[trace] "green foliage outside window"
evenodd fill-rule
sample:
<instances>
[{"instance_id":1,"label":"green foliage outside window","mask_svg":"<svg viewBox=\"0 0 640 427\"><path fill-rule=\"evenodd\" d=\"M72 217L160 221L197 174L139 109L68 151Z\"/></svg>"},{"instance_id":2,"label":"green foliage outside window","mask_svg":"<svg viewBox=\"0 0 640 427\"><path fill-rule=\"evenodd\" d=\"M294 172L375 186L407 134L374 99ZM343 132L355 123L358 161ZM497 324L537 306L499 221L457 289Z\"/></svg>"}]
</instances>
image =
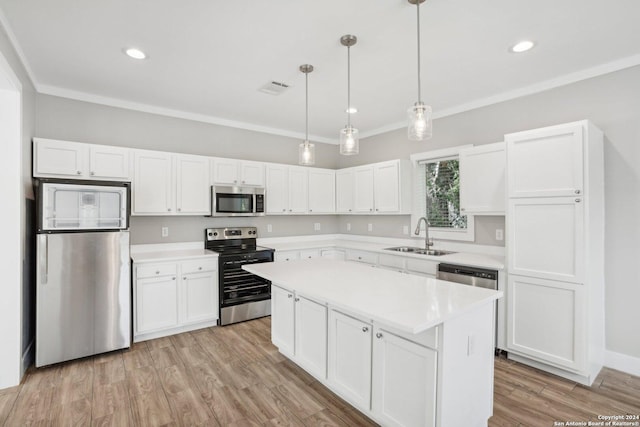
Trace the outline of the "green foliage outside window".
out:
<instances>
[{"instance_id":1,"label":"green foliage outside window","mask_svg":"<svg viewBox=\"0 0 640 427\"><path fill-rule=\"evenodd\" d=\"M459 160L444 160L426 164L426 203L429 222L431 227L442 228L467 229L467 217L460 214L460 203Z\"/></svg>"}]
</instances>

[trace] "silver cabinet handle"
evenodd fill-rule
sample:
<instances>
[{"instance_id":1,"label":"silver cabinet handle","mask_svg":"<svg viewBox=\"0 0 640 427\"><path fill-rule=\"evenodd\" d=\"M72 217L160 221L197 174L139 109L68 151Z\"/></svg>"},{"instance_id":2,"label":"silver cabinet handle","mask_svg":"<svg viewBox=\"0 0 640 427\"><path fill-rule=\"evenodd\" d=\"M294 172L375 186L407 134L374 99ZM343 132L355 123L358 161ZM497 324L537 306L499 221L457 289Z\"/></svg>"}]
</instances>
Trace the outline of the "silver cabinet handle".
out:
<instances>
[{"instance_id":1,"label":"silver cabinet handle","mask_svg":"<svg viewBox=\"0 0 640 427\"><path fill-rule=\"evenodd\" d=\"M374 210L379 211L379 209L377 208Z\"/></svg>"},{"instance_id":2,"label":"silver cabinet handle","mask_svg":"<svg viewBox=\"0 0 640 427\"><path fill-rule=\"evenodd\" d=\"M292 209L289 209L289 212L292 212Z\"/></svg>"},{"instance_id":3,"label":"silver cabinet handle","mask_svg":"<svg viewBox=\"0 0 640 427\"><path fill-rule=\"evenodd\" d=\"M379 332L377 334L376 332L376 337L379 339L383 337L383 334Z\"/></svg>"},{"instance_id":4,"label":"silver cabinet handle","mask_svg":"<svg viewBox=\"0 0 640 427\"><path fill-rule=\"evenodd\" d=\"M187 279L186 275L184 278L183 276L183 280L187 280Z\"/></svg>"},{"instance_id":5,"label":"silver cabinet handle","mask_svg":"<svg viewBox=\"0 0 640 427\"><path fill-rule=\"evenodd\" d=\"M155 273L157 276L160 272L161 271L156 271Z\"/></svg>"},{"instance_id":6,"label":"silver cabinet handle","mask_svg":"<svg viewBox=\"0 0 640 427\"><path fill-rule=\"evenodd\" d=\"M362 329L363 332L368 332L369 328L367 326L363 326Z\"/></svg>"},{"instance_id":7,"label":"silver cabinet handle","mask_svg":"<svg viewBox=\"0 0 640 427\"><path fill-rule=\"evenodd\" d=\"M294 296L292 294L288 294L288 298L292 298Z\"/></svg>"},{"instance_id":8,"label":"silver cabinet handle","mask_svg":"<svg viewBox=\"0 0 640 427\"><path fill-rule=\"evenodd\" d=\"M581 201L581 199L577 198L575 200L576 203L580 203Z\"/></svg>"},{"instance_id":9,"label":"silver cabinet handle","mask_svg":"<svg viewBox=\"0 0 640 427\"><path fill-rule=\"evenodd\" d=\"M245 180L242 180L242 183L245 184Z\"/></svg>"},{"instance_id":10,"label":"silver cabinet handle","mask_svg":"<svg viewBox=\"0 0 640 427\"><path fill-rule=\"evenodd\" d=\"M368 210L373 211L373 209L371 208Z\"/></svg>"},{"instance_id":11,"label":"silver cabinet handle","mask_svg":"<svg viewBox=\"0 0 640 427\"><path fill-rule=\"evenodd\" d=\"M91 176L94 176L95 174L94 170L93 172L92 170L90 173Z\"/></svg>"},{"instance_id":12,"label":"silver cabinet handle","mask_svg":"<svg viewBox=\"0 0 640 427\"><path fill-rule=\"evenodd\" d=\"M466 208L461 208L461 211L466 211Z\"/></svg>"},{"instance_id":13,"label":"silver cabinet handle","mask_svg":"<svg viewBox=\"0 0 640 427\"><path fill-rule=\"evenodd\" d=\"M198 270L202 270L202 267L198 267Z\"/></svg>"},{"instance_id":14,"label":"silver cabinet handle","mask_svg":"<svg viewBox=\"0 0 640 427\"><path fill-rule=\"evenodd\" d=\"M282 209L283 212L286 212L286 209Z\"/></svg>"},{"instance_id":15,"label":"silver cabinet handle","mask_svg":"<svg viewBox=\"0 0 640 427\"><path fill-rule=\"evenodd\" d=\"M78 174L76 175L81 175L81 171L78 170L76 173Z\"/></svg>"},{"instance_id":16,"label":"silver cabinet handle","mask_svg":"<svg viewBox=\"0 0 640 427\"><path fill-rule=\"evenodd\" d=\"M300 300L300 298L295 298L294 300L295 302L299 302Z\"/></svg>"},{"instance_id":17,"label":"silver cabinet handle","mask_svg":"<svg viewBox=\"0 0 640 427\"><path fill-rule=\"evenodd\" d=\"M237 183L237 180L232 181L235 183Z\"/></svg>"},{"instance_id":18,"label":"silver cabinet handle","mask_svg":"<svg viewBox=\"0 0 640 427\"><path fill-rule=\"evenodd\" d=\"M171 210L171 208L169 208L166 210L170 212Z\"/></svg>"},{"instance_id":19,"label":"silver cabinet handle","mask_svg":"<svg viewBox=\"0 0 640 427\"><path fill-rule=\"evenodd\" d=\"M176 210L180 212L181 210L181 208L179 208Z\"/></svg>"},{"instance_id":20,"label":"silver cabinet handle","mask_svg":"<svg viewBox=\"0 0 640 427\"><path fill-rule=\"evenodd\" d=\"M309 212L312 212L312 209L309 209Z\"/></svg>"},{"instance_id":21,"label":"silver cabinet handle","mask_svg":"<svg viewBox=\"0 0 640 427\"><path fill-rule=\"evenodd\" d=\"M575 190L575 194L580 194L581 192L581 190L577 189Z\"/></svg>"},{"instance_id":22,"label":"silver cabinet handle","mask_svg":"<svg viewBox=\"0 0 640 427\"><path fill-rule=\"evenodd\" d=\"M353 211L351 210L353 209L348 209L349 212Z\"/></svg>"},{"instance_id":23,"label":"silver cabinet handle","mask_svg":"<svg viewBox=\"0 0 640 427\"><path fill-rule=\"evenodd\" d=\"M362 257L360 256L357 258L360 260L362 260Z\"/></svg>"},{"instance_id":24,"label":"silver cabinet handle","mask_svg":"<svg viewBox=\"0 0 640 427\"><path fill-rule=\"evenodd\" d=\"M175 282L176 278L177 277L172 277L172 281L173 279Z\"/></svg>"}]
</instances>

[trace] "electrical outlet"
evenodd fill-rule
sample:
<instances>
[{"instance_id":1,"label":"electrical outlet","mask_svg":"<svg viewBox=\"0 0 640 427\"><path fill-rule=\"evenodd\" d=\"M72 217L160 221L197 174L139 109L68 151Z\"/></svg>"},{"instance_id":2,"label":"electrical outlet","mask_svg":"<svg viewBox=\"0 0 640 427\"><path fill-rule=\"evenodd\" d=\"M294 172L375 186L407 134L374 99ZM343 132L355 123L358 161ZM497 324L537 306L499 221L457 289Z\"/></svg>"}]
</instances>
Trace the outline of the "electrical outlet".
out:
<instances>
[{"instance_id":1,"label":"electrical outlet","mask_svg":"<svg viewBox=\"0 0 640 427\"><path fill-rule=\"evenodd\" d=\"M346 226L347 231L351 231L351 223L347 223Z\"/></svg>"},{"instance_id":2,"label":"electrical outlet","mask_svg":"<svg viewBox=\"0 0 640 427\"><path fill-rule=\"evenodd\" d=\"M368 223L368 231L371 232L373 231L373 225L372 223Z\"/></svg>"},{"instance_id":3,"label":"electrical outlet","mask_svg":"<svg viewBox=\"0 0 640 427\"><path fill-rule=\"evenodd\" d=\"M316 231L320 231L321 229L321 223L314 223L314 230Z\"/></svg>"},{"instance_id":4,"label":"electrical outlet","mask_svg":"<svg viewBox=\"0 0 640 427\"><path fill-rule=\"evenodd\" d=\"M495 234L495 239L499 241L502 241L504 238L504 234L502 229L496 229Z\"/></svg>"},{"instance_id":5,"label":"electrical outlet","mask_svg":"<svg viewBox=\"0 0 640 427\"><path fill-rule=\"evenodd\" d=\"M408 235L409 233L409 226L405 225L403 227L403 233L404 235Z\"/></svg>"},{"instance_id":6,"label":"electrical outlet","mask_svg":"<svg viewBox=\"0 0 640 427\"><path fill-rule=\"evenodd\" d=\"M162 227L161 230L161 236L164 237L168 237L169 233L169 231L168 227Z\"/></svg>"},{"instance_id":7,"label":"electrical outlet","mask_svg":"<svg viewBox=\"0 0 640 427\"><path fill-rule=\"evenodd\" d=\"M270 233L274 230L273 229L272 224L267 224L267 232Z\"/></svg>"}]
</instances>

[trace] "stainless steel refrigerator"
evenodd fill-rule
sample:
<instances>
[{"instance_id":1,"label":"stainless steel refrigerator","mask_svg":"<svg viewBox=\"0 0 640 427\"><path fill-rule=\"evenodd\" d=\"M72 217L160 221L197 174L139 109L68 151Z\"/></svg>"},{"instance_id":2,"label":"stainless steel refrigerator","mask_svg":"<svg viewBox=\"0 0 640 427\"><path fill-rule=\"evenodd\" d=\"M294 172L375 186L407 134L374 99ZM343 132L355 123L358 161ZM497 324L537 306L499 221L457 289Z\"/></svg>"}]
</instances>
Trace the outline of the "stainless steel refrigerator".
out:
<instances>
[{"instance_id":1,"label":"stainless steel refrigerator","mask_svg":"<svg viewBox=\"0 0 640 427\"><path fill-rule=\"evenodd\" d=\"M128 347L131 341L131 302L129 236L128 226L130 198L129 183L42 179L36 182L37 213L36 363L38 367Z\"/></svg>"}]
</instances>

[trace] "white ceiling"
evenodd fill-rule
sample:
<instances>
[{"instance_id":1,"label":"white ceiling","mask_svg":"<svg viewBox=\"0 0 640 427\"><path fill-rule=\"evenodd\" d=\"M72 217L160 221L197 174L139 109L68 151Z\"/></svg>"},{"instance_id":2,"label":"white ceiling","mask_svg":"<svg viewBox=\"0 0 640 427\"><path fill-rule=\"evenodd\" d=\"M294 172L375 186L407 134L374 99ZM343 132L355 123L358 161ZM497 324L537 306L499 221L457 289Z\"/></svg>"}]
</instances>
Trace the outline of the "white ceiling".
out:
<instances>
[{"instance_id":1,"label":"white ceiling","mask_svg":"<svg viewBox=\"0 0 640 427\"><path fill-rule=\"evenodd\" d=\"M335 142L346 121L346 49L338 41L343 34L355 34L359 41L352 49L352 102L360 111L351 118L364 137L403 126L407 108L417 100L416 63L416 8L404 0L231 0L118 0L98 1L76 0L0 0L0 16L40 92L128 107L297 137L304 136L304 75L297 70L300 64L311 63L316 69L309 77L309 132L316 141ZM423 100L432 106L438 117L640 63L639 0L427 0L421 7ZM257 91L269 80L283 81L293 87L277 97ZM522 39L532 39L538 44L531 52L516 55L507 51L509 46ZM123 55L123 47L137 46L150 56L140 62Z\"/></svg>"}]
</instances>

